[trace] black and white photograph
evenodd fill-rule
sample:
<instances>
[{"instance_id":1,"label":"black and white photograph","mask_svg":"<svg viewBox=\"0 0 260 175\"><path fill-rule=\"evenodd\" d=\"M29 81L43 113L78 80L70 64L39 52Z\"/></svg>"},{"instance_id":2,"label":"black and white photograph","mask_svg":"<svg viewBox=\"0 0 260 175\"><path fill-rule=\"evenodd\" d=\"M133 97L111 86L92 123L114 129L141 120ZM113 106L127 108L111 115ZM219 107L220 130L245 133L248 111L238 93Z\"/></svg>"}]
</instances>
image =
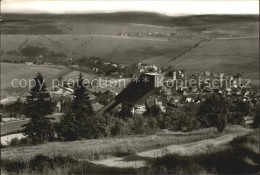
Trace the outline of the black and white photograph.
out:
<instances>
[{"instance_id":1,"label":"black and white photograph","mask_svg":"<svg viewBox=\"0 0 260 175\"><path fill-rule=\"evenodd\" d=\"M110 175L114 174L127 175L172 174L260 174L260 82L259 61L260 57L259 34L259 0L69 0L0 0L0 29L1 101L0 105L1 137L1 175Z\"/></svg>"}]
</instances>

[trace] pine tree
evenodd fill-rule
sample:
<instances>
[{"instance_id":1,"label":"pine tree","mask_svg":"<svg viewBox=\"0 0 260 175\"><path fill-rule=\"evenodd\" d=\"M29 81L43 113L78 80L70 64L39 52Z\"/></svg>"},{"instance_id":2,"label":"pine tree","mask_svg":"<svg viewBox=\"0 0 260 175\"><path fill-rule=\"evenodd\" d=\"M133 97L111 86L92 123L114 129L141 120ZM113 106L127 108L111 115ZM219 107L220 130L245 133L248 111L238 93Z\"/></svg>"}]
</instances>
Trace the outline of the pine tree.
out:
<instances>
[{"instance_id":1,"label":"pine tree","mask_svg":"<svg viewBox=\"0 0 260 175\"><path fill-rule=\"evenodd\" d=\"M84 83L84 79L82 78L82 74L80 73L76 84L75 85L74 94L73 94L75 97L72 103L71 110L71 112L77 115L83 115L85 114L92 115L94 112L90 99L87 93L86 94L86 89Z\"/></svg>"},{"instance_id":2,"label":"pine tree","mask_svg":"<svg viewBox=\"0 0 260 175\"><path fill-rule=\"evenodd\" d=\"M27 124L23 125L24 129L22 130L23 134L27 135L29 139L31 139L34 144L43 142L49 140L54 134L53 126L49 119L45 116L48 115L52 113L51 99L49 94L46 88L46 85L42 76L39 72L36 77L34 79L34 85L30 90L30 95L26 97L25 113L24 113L26 117L30 118L30 120Z\"/></svg>"},{"instance_id":3,"label":"pine tree","mask_svg":"<svg viewBox=\"0 0 260 175\"><path fill-rule=\"evenodd\" d=\"M63 140L76 140L84 138L93 138L94 136L95 125L93 117L94 111L91 102L87 93L86 94L86 89L84 85L84 78L83 80L82 75L80 72L76 85L75 83L74 92L74 99L71 105L71 109L64 115L60 123L59 129L58 131L59 137Z\"/></svg>"},{"instance_id":4,"label":"pine tree","mask_svg":"<svg viewBox=\"0 0 260 175\"><path fill-rule=\"evenodd\" d=\"M15 105L15 113L19 115L20 118L24 112L24 105L20 98L21 97L19 97L16 102Z\"/></svg>"}]
</instances>

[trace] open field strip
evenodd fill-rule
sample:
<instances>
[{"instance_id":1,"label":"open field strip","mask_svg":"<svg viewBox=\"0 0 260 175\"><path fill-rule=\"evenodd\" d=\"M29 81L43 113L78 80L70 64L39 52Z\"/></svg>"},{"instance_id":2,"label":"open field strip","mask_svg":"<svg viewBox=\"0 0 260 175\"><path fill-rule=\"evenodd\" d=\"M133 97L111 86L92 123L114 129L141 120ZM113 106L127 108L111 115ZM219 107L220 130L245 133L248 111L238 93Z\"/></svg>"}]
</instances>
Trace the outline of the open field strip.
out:
<instances>
[{"instance_id":1,"label":"open field strip","mask_svg":"<svg viewBox=\"0 0 260 175\"><path fill-rule=\"evenodd\" d=\"M221 38L216 38L213 40L230 40L235 39L233 40L240 39L246 39L255 38L259 38L259 36L248 36L246 37L231 37L233 38L228 37L224 38L220 37Z\"/></svg>"},{"instance_id":2,"label":"open field strip","mask_svg":"<svg viewBox=\"0 0 260 175\"><path fill-rule=\"evenodd\" d=\"M24 120L23 120L7 122L5 123L1 123L1 135L5 135L9 133L13 133L17 131L18 132L22 130L23 129L22 127L23 125L28 123L29 119L28 118ZM59 122L60 118L60 116L63 114L61 113L57 113L53 114L46 117L54 118L55 123L56 122Z\"/></svg>"},{"instance_id":3,"label":"open field strip","mask_svg":"<svg viewBox=\"0 0 260 175\"><path fill-rule=\"evenodd\" d=\"M120 157L112 157L107 159L91 161L93 163L110 167L126 168L127 167L138 168L146 166L147 159L162 157L165 155L170 154L176 153L182 155L191 155L205 153L207 152L219 150L223 146L229 142L234 138L239 136L244 135L250 132L250 130L239 128L238 132L235 132L234 128L231 127L227 133L221 136L214 138L205 139L202 140L189 143L179 144L175 144L157 149L136 153L137 154L128 155Z\"/></svg>"},{"instance_id":4,"label":"open field strip","mask_svg":"<svg viewBox=\"0 0 260 175\"><path fill-rule=\"evenodd\" d=\"M178 145L196 142L207 139L220 137L224 135L230 134L234 134L235 137L239 134L248 133L248 130L239 126L228 126L224 133L220 134L216 133L215 129L213 128L202 129L186 133L181 132L163 131L157 132L153 134L149 135L138 135L106 138L86 140L69 142L51 142L34 146L14 147L5 148L1 150L2 159L17 160L30 160L35 156L41 154L52 157L55 156L68 156L74 158L74 159L83 161L100 160L115 156L129 155L133 155L137 153L155 149L163 149L170 145Z\"/></svg>"}]
</instances>

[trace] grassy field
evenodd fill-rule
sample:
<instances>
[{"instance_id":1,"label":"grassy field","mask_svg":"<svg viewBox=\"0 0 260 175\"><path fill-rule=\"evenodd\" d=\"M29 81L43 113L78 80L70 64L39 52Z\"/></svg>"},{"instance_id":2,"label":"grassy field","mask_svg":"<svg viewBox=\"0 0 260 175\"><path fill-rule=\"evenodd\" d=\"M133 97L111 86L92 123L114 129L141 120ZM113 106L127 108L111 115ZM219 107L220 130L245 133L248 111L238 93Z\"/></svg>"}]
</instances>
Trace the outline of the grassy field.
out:
<instances>
[{"instance_id":1,"label":"grassy field","mask_svg":"<svg viewBox=\"0 0 260 175\"><path fill-rule=\"evenodd\" d=\"M17 50L20 46L24 47L27 45L36 45L58 53L64 53L73 57L85 57L98 56L116 62L128 65L140 61L148 63L153 63L159 66L164 66L171 65L179 69L184 69L191 72L199 72L207 70L213 72L236 73L240 72L245 74L246 78L258 79L259 51L259 38L228 39L207 41L201 43L198 47L194 47L197 41L181 41L175 42L171 41L131 39L119 37L103 36L75 35L48 35L40 36L34 35L8 36L2 35L2 42L5 43L2 48L4 51ZM15 36L17 42L12 42ZM5 54L3 54L1 58L5 59ZM24 44L25 40L28 43Z\"/></svg>"},{"instance_id":2,"label":"grassy field","mask_svg":"<svg viewBox=\"0 0 260 175\"><path fill-rule=\"evenodd\" d=\"M21 131L23 129L22 126L23 125L27 123L28 123L29 119L25 119L27 120L22 120L18 121L8 122L1 124L1 135L5 135L9 133L14 133L18 131ZM60 120L60 114L55 114L57 115L50 115L46 117L49 117L54 118L53 122L59 122Z\"/></svg>"},{"instance_id":3,"label":"grassy field","mask_svg":"<svg viewBox=\"0 0 260 175\"><path fill-rule=\"evenodd\" d=\"M243 77L247 78L251 78L254 80L259 80L259 38L250 38L248 39L231 39L215 40L203 42L196 48L193 49L189 52L185 54L177 59L170 62L168 64L177 66L177 68L184 69L187 71L193 72L204 71L208 70L212 72L235 73L244 73Z\"/></svg>"},{"instance_id":4,"label":"grassy field","mask_svg":"<svg viewBox=\"0 0 260 175\"><path fill-rule=\"evenodd\" d=\"M214 149L205 150L204 153L197 153L190 155L168 154L161 158L146 158L147 163L145 167L139 168L126 168L110 167L89 162L84 160L103 158L94 150L90 148L94 145L101 151L120 156L128 154L132 152L120 152L123 150L129 149L129 145L136 153L145 149L151 149L151 147L163 147L163 144L179 144L188 143L193 144L194 141L210 138L216 138L216 142L220 135L214 133L212 129L206 129L187 133L177 132L163 132L150 136L138 136L119 138L100 139L83 141L58 143L51 143L28 147L8 148L2 149L2 167L4 171L13 172L18 172L21 174L33 174L37 173L46 174L131 174L167 174L171 173L176 174L199 173L222 173L226 173L230 174L239 173L255 173L259 171L259 155L258 151L259 139L259 135L258 131L251 131L246 135L249 131L239 126L229 126L225 132L221 135L240 133L245 136L235 137L231 142ZM128 161L137 160L138 156L129 157ZM87 156L88 151L92 151L92 156ZM68 152L68 147L74 152ZM121 150L117 147L121 145Z\"/></svg>"},{"instance_id":5,"label":"grassy field","mask_svg":"<svg viewBox=\"0 0 260 175\"><path fill-rule=\"evenodd\" d=\"M81 71L73 70L72 71L68 73L63 76L64 79L71 79L76 80L80 72ZM97 75L93 74L82 73L82 77L85 79L88 79L90 81L93 79L97 79L98 77Z\"/></svg>"},{"instance_id":6,"label":"grassy field","mask_svg":"<svg viewBox=\"0 0 260 175\"><path fill-rule=\"evenodd\" d=\"M259 140L259 131L254 131L249 134L235 138L228 144L222 149L209 152L201 154L197 154L188 156L181 156L177 154L170 154L163 157L155 160L152 165L152 172L156 174L159 173L166 174L170 173L171 174L208 174L255 174L259 173L260 169L260 163Z\"/></svg>"},{"instance_id":7,"label":"grassy field","mask_svg":"<svg viewBox=\"0 0 260 175\"><path fill-rule=\"evenodd\" d=\"M48 49L48 51L52 51L56 53L64 53L69 56L76 58L81 57L89 57L94 56L103 58L119 63L125 64L129 64L134 63L139 61L145 61L153 63L157 63L159 65L163 64L169 60L180 54L184 52L195 45L196 41L170 42L164 40L152 39L152 40L136 38L134 39L125 37L109 36L101 35L103 36L91 35L93 36L87 35L21 35L17 36L13 35L2 35L1 39L3 44L2 50L6 53L12 51L18 51L20 47L33 46L43 47ZM9 55L3 54L2 59Z\"/></svg>"},{"instance_id":8,"label":"grassy field","mask_svg":"<svg viewBox=\"0 0 260 175\"><path fill-rule=\"evenodd\" d=\"M61 72L64 68L63 66L40 65L29 65L29 66L25 64L15 64L1 63L1 98L5 98L7 96L14 96L21 95L21 96L29 90L28 81L29 79L33 79L39 71L42 74L45 79L47 86L50 86L53 78L56 78L56 75ZM25 79L27 82L27 86L24 88L19 87L19 88L12 87L12 83L13 79L19 79L17 80ZM17 85L17 81L16 84L14 85Z\"/></svg>"},{"instance_id":9,"label":"grassy field","mask_svg":"<svg viewBox=\"0 0 260 175\"><path fill-rule=\"evenodd\" d=\"M28 160L32 159L35 155L41 154L52 157L55 156L68 156L73 158L77 160L95 160L105 158L112 156L120 156L158 148L162 148L169 145L174 144L178 145L179 144L189 143L205 139L218 137L222 135L233 133L244 133L248 131L238 126L229 126L223 134L218 134L213 128L203 129L187 133L177 132L160 132L150 135L129 136L125 137L108 138L87 140L78 141L70 142L51 142L44 144L33 146L27 146L16 148L6 148L2 150L1 155L3 159Z\"/></svg>"},{"instance_id":10,"label":"grassy field","mask_svg":"<svg viewBox=\"0 0 260 175\"><path fill-rule=\"evenodd\" d=\"M23 129L22 126L23 125L29 122L27 121L29 120L23 120L19 121L16 121L8 123L2 124L1 127L1 135L6 135L4 134L10 133L17 132Z\"/></svg>"}]
</instances>

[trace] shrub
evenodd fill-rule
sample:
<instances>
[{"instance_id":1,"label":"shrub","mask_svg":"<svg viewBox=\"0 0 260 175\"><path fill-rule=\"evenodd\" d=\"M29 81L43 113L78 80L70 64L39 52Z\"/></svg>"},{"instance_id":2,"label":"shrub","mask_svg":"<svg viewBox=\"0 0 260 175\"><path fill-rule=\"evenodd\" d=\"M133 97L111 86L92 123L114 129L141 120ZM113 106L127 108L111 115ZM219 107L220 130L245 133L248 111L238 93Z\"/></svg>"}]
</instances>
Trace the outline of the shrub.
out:
<instances>
[{"instance_id":1,"label":"shrub","mask_svg":"<svg viewBox=\"0 0 260 175\"><path fill-rule=\"evenodd\" d=\"M16 147L20 145L20 140L17 138L13 138L12 140L11 138L10 146L12 146Z\"/></svg>"},{"instance_id":2,"label":"shrub","mask_svg":"<svg viewBox=\"0 0 260 175\"><path fill-rule=\"evenodd\" d=\"M148 119L146 119L141 115L134 115L133 118L134 126L132 132L135 134L140 134L147 133L149 130L149 126L147 120Z\"/></svg>"},{"instance_id":3,"label":"shrub","mask_svg":"<svg viewBox=\"0 0 260 175\"><path fill-rule=\"evenodd\" d=\"M242 125L246 122L245 121L243 114L239 112L230 112L228 115L228 122L229 124Z\"/></svg>"},{"instance_id":4,"label":"shrub","mask_svg":"<svg viewBox=\"0 0 260 175\"><path fill-rule=\"evenodd\" d=\"M26 137L27 138L21 138L20 141L20 145L27 145L31 144L31 140Z\"/></svg>"},{"instance_id":5,"label":"shrub","mask_svg":"<svg viewBox=\"0 0 260 175\"><path fill-rule=\"evenodd\" d=\"M48 157L43 155L39 155L35 156L31 161L30 159L30 167L32 170L42 172L44 168L48 166L52 167L53 166L51 158Z\"/></svg>"},{"instance_id":6,"label":"shrub","mask_svg":"<svg viewBox=\"0 0 260 175\"><path fill-rule=\"evenodd\" d=\"M1 143L0 142L0 147L1 149L7 147Z\"/></svg>"},{"instance_id":7,"label":"shrub","mask_svg":"<svg viewBox=\"0 0 260 175\"><path fill-rule=\"evenodd\" d=\"M27 167L27 163L23 161L15 160L1 160L1 169L4 170L8 171L9 172L19 172L23 170Z\"/></svg>"},{"instance_id":8,"label":"shrub","mask_svg":"<svg viewBox=\"0 0 260 175\"><path fill-rule=\"evenodd\" d=\"M69 157L58 156L53 158L48 157L44 155L37 155L32 159L30 160L29 165L30 168L35 171L42 172L47 168L49 168L54 169L55 167L63 165L69 163L76 162L75 160Z\"/></svg>"},{"instance_id":9,"label":"shrub","mask_svg":"<svg viewBox=\"0 0 260 175\"><path fill-rule=\"evenodd\" d=\"M255 128L256 128L260 127L260 109L258 108L254 117L252 126Z\"/></svg>"},{"instance_id":10,"label":"shrub","mask_svg":"<svg viewBox=\"0 0 260 175\"><path fill-rule=\"evenodd\" d=\"M191 174L205 172L205 168L203 166L199 165L193 157L187 156L181 156L177 154L171 154L155 160L152 166L154 173L159 174L165 173L168 174Z\"/></svg>"},{"instance_id":11,"label":"shrub","mask_svg":"<svg viewBox=\"0 0 260 175\"><path fill-rule=\"evenodd\" d=\"M131 129L127 123L122 119L114 117L112 117L112 121L113 119L110 130L111 135L115 136L118 135L124 135L129 134L131 133Z\"/></svg>"},{"instance_id":12,"label":"shrub","mask_svg":"<svg viewBox=\"0 0 260 175\"><path fill-rule=\"evenodd\" d=\"M223 132L227 124L227 120L228 108L229 104L226 98L220 95L214 93L214 94L208 96L205 101L201 104L198 113L199 115L204 116L206 117L210 126L212 126L216 127L219 132Z\"/></svg>"}]
</instances>

